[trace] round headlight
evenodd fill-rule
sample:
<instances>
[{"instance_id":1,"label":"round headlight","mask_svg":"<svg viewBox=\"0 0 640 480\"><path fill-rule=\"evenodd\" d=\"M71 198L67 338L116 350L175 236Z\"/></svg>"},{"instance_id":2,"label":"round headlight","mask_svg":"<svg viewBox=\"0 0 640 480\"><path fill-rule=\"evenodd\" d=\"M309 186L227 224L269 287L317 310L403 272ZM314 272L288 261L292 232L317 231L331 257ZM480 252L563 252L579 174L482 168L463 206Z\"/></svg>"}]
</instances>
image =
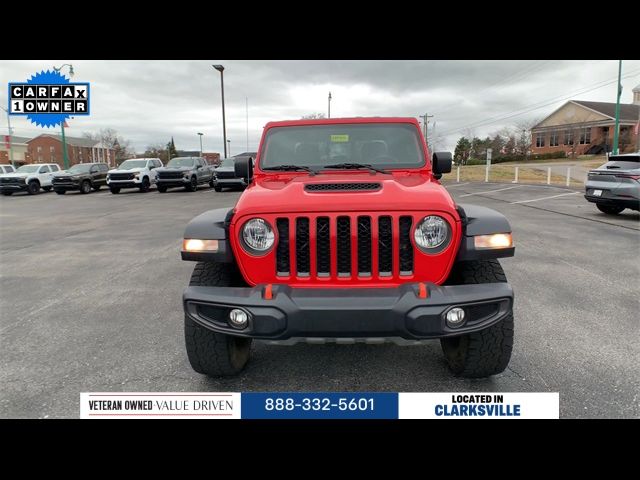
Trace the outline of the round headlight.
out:
<instances>
[{"instance_id":1,"label":"round headlight","mask_svg":"<svg viewBox=\"0 0 640 480\"><path fill-rule=\"evenodd\" d=\"M450 230L449 225L442 217L436 216L426 216L417 226L414 233L414 239L418 247L427 251L427 253L436 253L442 250L448 245L450 237Z\"/></svg>"},{"instance_id":2,"label":"round headlight","mask_svg":"<svg viewBox=\"0 0 640 480\"><path fill-rule=\"evenodd\" d=\"M242 229L242 237L245 247L254 253L263 253L269 250L273 246L275 239L273 228L264 219L258 218L254 218L245 223Z\"/></svg>"}]
</instances>

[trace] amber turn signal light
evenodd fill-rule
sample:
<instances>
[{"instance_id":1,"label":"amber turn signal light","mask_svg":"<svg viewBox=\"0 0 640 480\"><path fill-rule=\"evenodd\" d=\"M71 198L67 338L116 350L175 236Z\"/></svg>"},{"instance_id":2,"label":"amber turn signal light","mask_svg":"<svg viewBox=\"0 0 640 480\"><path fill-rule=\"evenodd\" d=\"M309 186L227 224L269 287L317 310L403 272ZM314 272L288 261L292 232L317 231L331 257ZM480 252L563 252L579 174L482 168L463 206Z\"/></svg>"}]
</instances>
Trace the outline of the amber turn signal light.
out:
<instances>
[{"instance_id":1,"label":"amber turn signal light","mask_svg":"<svg viewBox=\"0 0 640 480\"><path fill-rule=\"evenodd\" d=\"M189 239L183 239L183 251L188 252L217 252L219 247L218 240L211 240Z\"/></svg>"},{"instance_id":2,"label":"amber turn signal light","mask_svg":"<svg viewBox=\"0 0 640 480\"><path fill-rule=\"evenodd\" d=\"M508 248L513 247L513 241L511 233L501 233L497 234L485 235L474 236L474 245L476 249L493 249Z\"/></svg>"}]
</instances>

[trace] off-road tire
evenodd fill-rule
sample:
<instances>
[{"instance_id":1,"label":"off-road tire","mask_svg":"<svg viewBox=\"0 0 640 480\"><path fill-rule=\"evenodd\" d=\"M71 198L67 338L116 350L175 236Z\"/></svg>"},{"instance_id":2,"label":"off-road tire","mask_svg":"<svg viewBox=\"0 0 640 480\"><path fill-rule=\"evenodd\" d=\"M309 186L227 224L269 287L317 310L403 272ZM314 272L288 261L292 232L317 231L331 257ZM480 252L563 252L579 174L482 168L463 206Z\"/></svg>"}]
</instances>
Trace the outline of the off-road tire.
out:
<instances>
[{"instance_id":1,"label":"off-road tire","mask_svg":"<svg viewBox=\"0 0 640 480\"><path fill-rule=\"evenodd\" d=\"M449 367L456 375L469 378L483 378L503 372L508 365L512 352L514 332L514 325L513 312L510 313L499 322L481 331L454 337L441 338L441 345L445 358ZM506 276L498 260L460 262L455 265L446 284L476 284L502 282L507 282Z\"/></svg>"},{"instance_id":2,"label":"off-road tire","mask_svg":"<svg viewBox=\"0 0 640 480\"><path fill-rule=\"evenodd\" d=\"M50 192L52 190L52 186L46 186L41 188L46 192Z\"/></svg>"},{"instance_id":3,"label":"off-road tire","mask_svg":"<svg viewBox=\"0 0 640 480\"><path fill-rule=\"evenodd\" d=\"M148 192L150 189L150 185L151 187L150 181L148 177L144 177L142 180L142 184L139 188L139 191L142 192Z\"/></svg>"},{"instance_id":4,"label":"off-road tire","mask_svg":"<svg viewBox=\"0 0 640 480\"><path fill-rule=\"evenodd\" d=\"M91 192L91 182L87 180L85 180L81 183L80 188L80 193L83 194L87 194Z\"/></svg>"},{"instance_id":5,"label":"off-road tire","mask_svg":"<svg viewBox=\"0 0 640 480\"><path fill-rule=\"evenodd\" d=\"M40 188L40 184L37 180L33 180L31 181L30 181L27 187L27 192L29 195L33 195L39 193L41 186Z\"/></svg>"},{"instance_id":6,"label":"off-road tire","mask_svg":"<svg viewBox=\"0 0 640 480\"><path fill-rule=\"evenodd\" d=\"M214 179L210 180L209 184L210 188L214 188L214 182L213 180Z\"/></svg>"},{"instance_id":7,"label":"off-road tire","mask_svg":"<svg viewBox=\"0 0 640 480\"><path fill-rule=\"evenodd\" d=\"M157 186L157 189L159 193L166 193L167 191L167 187L165 186Z\"/></svg>"},{"instance_id":8,"label":"off-road tire","mask_svg":"<svg viewBox=\"0 0 640 480\"><path fill-rule=\"evenodd\" d=\"M64 190L56 189L55 191L57 194L62 195L66 194L66 190Z\"/></svg>"},{"instance_id":9,"label":"off-road tire","mask_svg":"<svg viewBox=\"0 0 640 480\"><path fill-rule=\"evenodd\" d=\"M5 196L10 196L15 192L8 191L7 192L3 192L1 193Z\"/></svg>"},{"instance_id":10,"label":"off-road tire","mask_svg":"<svg viewBox=\"0 0 640 480\"><path fill-rule=\"evenodd\" d=\"M596 204L597 209L606 214L611 215L617 215L621 213L625 208L620 206L610 205Z\"/></svg>"},{"instance_id":11,"label":"off-road tire","mask_svg":"<svg viewBox=\"0 0 640 480\"><path fill-rule=\"evenodd\" d=\"M220 192L222 191L222 187L218 186L215 186L214 188L215 192Z\"/></svg>"},{"instance_id":12,"label":"off-road tire","mask_svg":"<svg viewBox=\"0 0 640 480\"><path fill-rule=\"evenodd\" d=\"M194 175L191 179L189 184L185 186L185 189L190 192L194 192L197 190L198 186L197 178Z\"/></svg>"},{"instance_id":13,"label":"off-road tire","mask_svg":"<svg viewBox=\"0 0 640 480\"><path fill-rule=\"evenodd\" d=\"M185 340L188 358L192 367L196 372L211 376L234 376L243 370L249 360L252 340L248 338L238 337L214 332L198 324L185 315ZM190 286L240 286L244 283L235 265L210 262L198 262L195 267L190 280Z\"/></svg>"},{"instance_id":14,"label":"off-road tire","mask_svg":"<svg viewBox=\"0 0 640 480\"><path fill-rule=\"evenodd\" d=\"M118 194L120 192L120 188L118 187L110 187L110 190L112 194Z\"/></svg>"},{"instance_id":15,"label":"off-road tire","mask_svg":"<svg viewBox=\"0 0 640 480\"><path fill-rule=\"evenodd\" d=\"M97 184L99 185L93 185L92 187L94 191L99 191L101 189L101 185Z\"/></svg>"}]
</instances>

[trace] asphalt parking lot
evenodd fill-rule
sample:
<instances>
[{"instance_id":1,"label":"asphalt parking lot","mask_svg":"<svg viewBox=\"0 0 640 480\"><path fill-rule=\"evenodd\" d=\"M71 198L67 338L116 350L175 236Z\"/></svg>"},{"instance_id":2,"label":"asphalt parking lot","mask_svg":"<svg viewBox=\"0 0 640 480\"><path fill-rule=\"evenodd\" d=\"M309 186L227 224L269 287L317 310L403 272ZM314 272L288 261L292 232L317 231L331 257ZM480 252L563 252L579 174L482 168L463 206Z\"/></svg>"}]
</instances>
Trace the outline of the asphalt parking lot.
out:
<instances>
[{"instance_id":1,"label":"asphalt parking lot","mask_svg":"<svg viewBox=\"0 0 640 480\"><path fill-rule=\"evenodd\" d=\"M252 360L244 373L233 379L211 380L190 370L183 343L182 289L186 286L194 263L180 261L179 250L184 227L193 216L212 208L234 205L240 192L217 193L206 187L195 193L177 191L168 193L127 191L115 196L104 190L87 195L46 193L35 196L18 195L0 198L0 418L79 417L79 392L152 391L553 391L559 391L561 417L640 417L640 354L640 214L627 210L618 217L605 216L584 200L580 191L544 186L460 183L447 186L459 202L484 205L506 214L514 229L517 256L501 261L515 292L516 341L510 367L502 374L486 380L457 379L448 372L437 341L425 346L323 345L269 346L254 343Z\"/></svg>"}]
</instances>

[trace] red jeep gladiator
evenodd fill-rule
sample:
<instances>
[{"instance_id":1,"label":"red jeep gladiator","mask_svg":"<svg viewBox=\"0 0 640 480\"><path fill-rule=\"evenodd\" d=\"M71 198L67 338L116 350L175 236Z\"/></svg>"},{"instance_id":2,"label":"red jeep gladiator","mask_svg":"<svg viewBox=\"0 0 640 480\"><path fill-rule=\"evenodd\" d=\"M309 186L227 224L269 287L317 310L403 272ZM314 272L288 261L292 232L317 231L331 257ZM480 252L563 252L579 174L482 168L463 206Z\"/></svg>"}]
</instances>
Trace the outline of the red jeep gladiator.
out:
<instances>
[{"instance_id":1,"label":"red jeep gladiator","mask_svg":"<svg viewBox=\"0 0 640 480\"><path fill-rule=\"evenodd\" d=\"M236 158L235 173L249 184L234 208L213 209L194 218L186 228L181 255L183 260L198 262L183 296L186 345L189 361L196 372L214 376L238 374L248 363L252 339L287 344L298 342L351 342L415 344L428 339L439 339L448 365L457 376L484 377L502 372L509 362L513 341L513 292L497 259L514 255L510 224L502 214L487 208L456 203L438 180L451 169L451 154L438 152L431 157L417 121L412 118L334 118L267 123L256 158Z\"/></svg>"}]
</instances>

